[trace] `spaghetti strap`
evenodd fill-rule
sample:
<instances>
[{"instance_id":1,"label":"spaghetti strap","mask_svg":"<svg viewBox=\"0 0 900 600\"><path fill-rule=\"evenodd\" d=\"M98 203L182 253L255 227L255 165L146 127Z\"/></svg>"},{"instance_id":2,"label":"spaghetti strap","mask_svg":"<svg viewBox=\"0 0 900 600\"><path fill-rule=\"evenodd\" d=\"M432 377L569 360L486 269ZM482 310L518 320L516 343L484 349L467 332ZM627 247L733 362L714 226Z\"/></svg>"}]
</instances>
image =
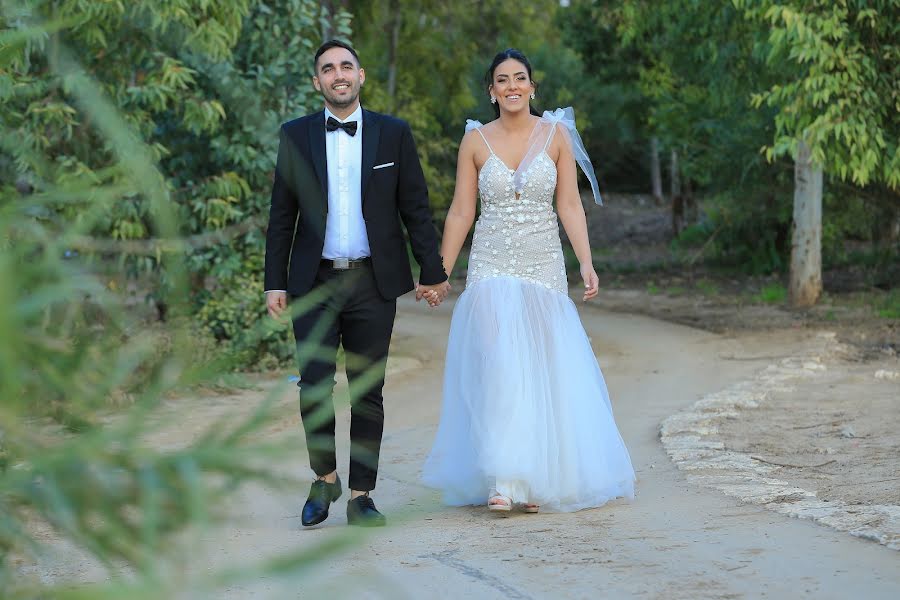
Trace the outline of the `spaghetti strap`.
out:
<instances>
[{"instance_id":1,"label":"spaghetti strap","mask_svg":"<svg viewBox=\"0 0 900 600\"><path fill-rule=\"evenodd\" d=\"M481 135L481 136L486 145L491 153L491 154L495 154L492 148L483 134L480 127L474 129Z\"/></svg>"}]
</instances>

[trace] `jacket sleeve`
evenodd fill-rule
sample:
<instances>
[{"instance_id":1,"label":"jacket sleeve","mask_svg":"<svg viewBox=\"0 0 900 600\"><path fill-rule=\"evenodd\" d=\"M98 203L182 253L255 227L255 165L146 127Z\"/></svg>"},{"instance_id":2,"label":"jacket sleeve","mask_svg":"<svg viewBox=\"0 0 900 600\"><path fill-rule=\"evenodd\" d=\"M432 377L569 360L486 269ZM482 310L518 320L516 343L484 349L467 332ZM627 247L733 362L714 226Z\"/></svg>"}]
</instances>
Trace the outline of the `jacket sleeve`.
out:
<instances>
[{"instance_id":1,"label":"jacket sleeve","mask_svg":"<svg viewBox=\"0 0 900 600\"><path fill-rule=\"evenodd\" d=\"M289 260L295 232L299 206L296 191L292 189L290 171L292 163L292 157L295 153L290 139L282 126L280 130L280 139L271 197L270 212L266 236L266 244L264 276L264 290L287 290Z\"/></svg>"},{"instance_id":2,"label":"jacket sleeve","mask_svg":"<svg viewBox=\"0 0 900 600\"><path fill-rule=\"evenodd\" d=\"M433 223L425 179L418 156L414 140L408 124L404 122L399 153L400 158L398 188L398 202L400 215L409 235L412 252L421 269L419 283L426 285L432 285L444 282L447 278L439 251L437 232Z\"/></svg>"}]
</instances>

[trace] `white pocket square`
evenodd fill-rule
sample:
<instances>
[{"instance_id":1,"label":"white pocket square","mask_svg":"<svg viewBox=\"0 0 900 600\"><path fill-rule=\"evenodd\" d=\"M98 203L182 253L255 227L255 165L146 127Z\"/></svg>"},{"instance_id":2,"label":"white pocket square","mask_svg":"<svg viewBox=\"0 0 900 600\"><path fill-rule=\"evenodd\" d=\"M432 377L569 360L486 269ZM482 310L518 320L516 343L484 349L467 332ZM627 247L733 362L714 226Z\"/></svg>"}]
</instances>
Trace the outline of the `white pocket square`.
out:
<instances>
[{"instance_id":1,"label":"white pocket square","mask_svg":"<svg viewBox=\"0 0 900 600\"><path fill-rule=\"evenodd\" d=\"M374 166L373 169L374 170L385 168L389 167L394 166L395 162L388 162L390 163L386 163Z\"/></svg>"}]
</instances>

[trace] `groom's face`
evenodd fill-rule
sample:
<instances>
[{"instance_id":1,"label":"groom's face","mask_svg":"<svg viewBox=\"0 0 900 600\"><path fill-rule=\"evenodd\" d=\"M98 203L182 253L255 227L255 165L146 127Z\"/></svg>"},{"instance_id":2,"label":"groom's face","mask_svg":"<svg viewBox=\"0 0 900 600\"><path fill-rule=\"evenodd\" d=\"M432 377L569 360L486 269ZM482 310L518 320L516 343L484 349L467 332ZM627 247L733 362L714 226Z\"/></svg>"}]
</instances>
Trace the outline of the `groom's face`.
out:
<instances>
[{"instance_id":1,"label":"groom's face","mask_svg":"<svg viewBox=\"0 0 900 600\"><path fill-rule=\"evenodd\" d=\"M354 106L357 101L361 86L365 80L365 72L358 64L354 56L345 48L336 47L328 50L320 56L316 65L316 74L313 78L314 87L322 94L329 108L344 109Z\"/></svg>"}]
</instances>

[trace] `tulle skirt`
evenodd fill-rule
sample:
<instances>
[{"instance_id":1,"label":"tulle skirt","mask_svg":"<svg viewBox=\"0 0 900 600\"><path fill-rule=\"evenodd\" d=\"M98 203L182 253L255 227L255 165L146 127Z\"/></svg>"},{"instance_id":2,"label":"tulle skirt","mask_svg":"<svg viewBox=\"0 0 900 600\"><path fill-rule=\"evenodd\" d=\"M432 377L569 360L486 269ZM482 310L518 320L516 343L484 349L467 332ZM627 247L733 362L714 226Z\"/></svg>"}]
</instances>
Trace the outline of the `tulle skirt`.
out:
<instances>
[{"instance_id":1,"label":"tulle skirt","mask_svg":"<svg viewBox=\"0 0 900 600\"><path fill-rule=\"evenodd\" d=\"M516 277L500 276L479 281L462 292L453 312L446 359L441 416L435 442L423 468L423 483L442 490L447 505L485 504L493 488L517 503L540 503L542 510L565 512L600 506L617 497L633 498L635 477L629 455L616 426L605 382L573 302L564 294Z\"/></svg>"}]
</instances>

